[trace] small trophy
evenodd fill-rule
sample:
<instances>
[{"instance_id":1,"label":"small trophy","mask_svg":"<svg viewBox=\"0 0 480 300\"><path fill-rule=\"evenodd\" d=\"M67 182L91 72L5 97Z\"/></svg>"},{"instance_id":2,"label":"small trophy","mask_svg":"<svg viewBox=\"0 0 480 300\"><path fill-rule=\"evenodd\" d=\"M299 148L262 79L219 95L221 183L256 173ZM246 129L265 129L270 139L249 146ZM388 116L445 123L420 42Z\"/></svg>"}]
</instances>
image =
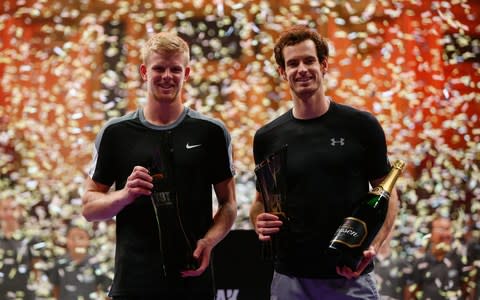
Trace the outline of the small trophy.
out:
<instances>
[{"instance_id":1,"label":"small trophy","mask_svg":"<svg viewBox=\"0 0 480 300\"><path fill-rule=\"evenodd\" d=\"M188 270L193 270L198 268L197 262L193 256L195 241L190 240L183 224L174 177L173 158L173 149L170 145L170 140L168 134L162 140L158 148L155 149L149 169L150 174L153 178L153 189L150 197L153 207L158 228L160 253L163 263L163 270L165 277L168 269L177 272Z\"/></svg>"},{"instance_id":2,"label":"small trophy","mask_svg":"<svg viewBox=\"0 0 480 300\"><path fill-rule=\"evenodd\" d=\"M279 150L271 154L264 160L255 167L255 172L259 189L263 199L264 207L264 211L278 216L283 222L283 226L287 226L287 217L282 208L286 198L286 169L287 147L286 145ZM276 258L279 245L279 236L273 235L270 241L266 241L262 246L263 258L267 260L272 260Z\"/></svg>"}]
</instances>

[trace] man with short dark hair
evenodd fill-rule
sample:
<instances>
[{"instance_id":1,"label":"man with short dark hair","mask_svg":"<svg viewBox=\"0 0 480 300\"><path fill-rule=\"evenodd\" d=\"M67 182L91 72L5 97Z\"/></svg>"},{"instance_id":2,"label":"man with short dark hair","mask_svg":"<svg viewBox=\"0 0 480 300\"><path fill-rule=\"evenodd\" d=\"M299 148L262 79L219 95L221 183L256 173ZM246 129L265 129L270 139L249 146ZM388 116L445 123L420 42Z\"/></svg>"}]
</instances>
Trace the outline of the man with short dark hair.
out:
<instances>
[{"instance_id":1,"label":"man with short dark hair","mask_svg":"<svg viewBox=\"0 0 480 300\"><path fill-rule=\"evenodd\" d=\"M436 215L429 224L430 234L430 239L424 254L412 263L413 267L411 278L410 286L407 290L407 299L429 299L433 300L448 299L467 299L466 294L466 286L468 275L461 257L452 246L453 240L453 233L452 222L449 217Z\"/></svg>"},{"instance_id":2,"label":"man with short dark hair","mask_svg":"<svg viewBox=\"0 0 480 300\"><path fill-rule=\"evenodd\" d=\"M31 239L26 236L22 229L21 219L24 212L24 208L16 202L13 196L7 195L5 199L0 199L0 295L0 299L26 299L34 299L34 292L29 285L32 281L34 275L33 266L35 258L32 249L33 243Z\"/></svg>"},{"instance_id":3,"label":"man with short dark hair","mask_svg":"<svg viewBox=\"0 0 480 300\"><path fill-rule=\"evenodd\" d=\"M75 225L71 225L67 230L66 235L66 254L56 259L53 268L47 271L48 278L53 285L53 295L57 300L100 299L105 299L103 291L110 286L111 282L104 270L101 269L99 264L94 257L89 254L90 240L90 235L87 228Z\"/></svg>"},{"instance_id":4,"label":"man with short dark hair","mask_svg":"<svg viewBox=\"0 0 480 300\"><path fill-rule=\"evenodd\" d=\"M250 216L260 240L267 241L274 235L280 241L277 257L274 263L275 271L271 287L272 299L280 300L345 299L379 299L372 272L373 266L372 259L392 228L398 208L396 191L391 194L387 216L383 226L364 256L356 270L338 266L336 259L326 252L330 241L337 228L369 190L369 185L377 186L391 169L388 159L385 135L378 121L369 113L336 102L325 95L324 77L328 70L328 58L329 50L327 41L312 29L302 26L295 26L282 32L274 48L275 57L281 78L288 82L293 102L293 108L261 128L255 134L253 147L255 162L260 163L283 147L287 147L286 171L286 200L282 205L286 218L282 221L275 214L264 212L263 197L259 192L252 206Z\"/></svg>"}]
</instances>

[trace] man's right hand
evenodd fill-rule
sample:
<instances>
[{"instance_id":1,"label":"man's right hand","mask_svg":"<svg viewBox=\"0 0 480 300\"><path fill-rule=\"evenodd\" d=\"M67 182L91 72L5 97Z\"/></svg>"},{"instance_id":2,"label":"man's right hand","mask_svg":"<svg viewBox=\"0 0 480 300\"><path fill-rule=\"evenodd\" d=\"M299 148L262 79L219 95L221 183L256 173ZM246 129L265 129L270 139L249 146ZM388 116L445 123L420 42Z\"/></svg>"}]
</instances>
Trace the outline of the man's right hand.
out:
<instances>
[{"instance_id":1,"label":"man's right hand","mask_svg":"<svg viewBox=\"0 0 480 300\"><path fill-rule=\"evenodd\" d=\"M147 169L141 166L135 166L128 177L124 187L120 190L112 192L109 192L111 186L95 182L92 178L88 177L85 181L85 192L82 197L83 203L82 215L89 221L93 221L108 220L115 216L126 206L130 204L141 195L149 196L152 192L153 185L152 182L152 178Z\"/></svg>"},{"instance_id":2,"label":"man's right hand","mask_svg":"<svg viewBox=\"0 0 480 300\"><path fill-rule=\"evenodd\" d=\"M271 235L279 232L280 228L283 224L279 217L273 214L267 213L260 213L256 219L255 226L255 230L258 235L260 241L267 241L271 240Z\"/></svg>"},{"instance_id":3,"label":"man's right hand","mask_svg":"<svg viewBox=\"0 0 480 300\"><path fill-rule=\"evenodd\" d=\"M140 166L135 166L132 172L128 178L123 189L126 194L124 203L127 205L133 202L137 198L142 195L150 196L152 192L153 185L152 181L153 179L150 175L148 170L144 167Z\"/></svg>"}]
</instances>

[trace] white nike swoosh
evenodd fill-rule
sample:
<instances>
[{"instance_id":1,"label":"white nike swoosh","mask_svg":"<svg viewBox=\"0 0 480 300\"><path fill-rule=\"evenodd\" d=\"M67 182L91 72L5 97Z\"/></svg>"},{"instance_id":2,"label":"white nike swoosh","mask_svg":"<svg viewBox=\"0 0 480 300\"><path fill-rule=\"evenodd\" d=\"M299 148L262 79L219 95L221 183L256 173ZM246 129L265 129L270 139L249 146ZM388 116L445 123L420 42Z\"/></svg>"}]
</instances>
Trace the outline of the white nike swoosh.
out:
<instances>
[{"instance_id":1,"label":"white nike swoosh","mask_svg":"<svg viewBox=\"0 0 480 300\"><path fill-rule=\"evenodd\" d=\"M191 149L196 148L201 146L202 144L189 145L189 143L186 144L186 149Z\"/></svg>"}]
</instances>

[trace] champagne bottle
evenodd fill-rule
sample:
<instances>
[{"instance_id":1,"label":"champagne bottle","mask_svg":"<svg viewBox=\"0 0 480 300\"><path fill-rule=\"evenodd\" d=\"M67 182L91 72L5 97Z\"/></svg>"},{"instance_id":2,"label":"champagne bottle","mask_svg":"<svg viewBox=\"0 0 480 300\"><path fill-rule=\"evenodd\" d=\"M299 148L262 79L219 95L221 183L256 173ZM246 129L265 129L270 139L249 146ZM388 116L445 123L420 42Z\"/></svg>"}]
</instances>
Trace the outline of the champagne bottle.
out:
<instances>
[{"instance_id":1,"label":"champagne bottle","mask_svg":"<svg viewBox=\"0 0 480 300\"><path fill-rule=\"evenodd\" d=\"M333 254L339 259L338 266L346 266L355 271L363 256L363 251L368 248L382 226L387 214L390 195L399 176L406 163L398 159L393 165L391 170L382 182L372 190L366 194L360 203L354 210L350 216L345 218L343 222L338 228L330 242L328 251Z\"/></svg>"}]
</instances>

